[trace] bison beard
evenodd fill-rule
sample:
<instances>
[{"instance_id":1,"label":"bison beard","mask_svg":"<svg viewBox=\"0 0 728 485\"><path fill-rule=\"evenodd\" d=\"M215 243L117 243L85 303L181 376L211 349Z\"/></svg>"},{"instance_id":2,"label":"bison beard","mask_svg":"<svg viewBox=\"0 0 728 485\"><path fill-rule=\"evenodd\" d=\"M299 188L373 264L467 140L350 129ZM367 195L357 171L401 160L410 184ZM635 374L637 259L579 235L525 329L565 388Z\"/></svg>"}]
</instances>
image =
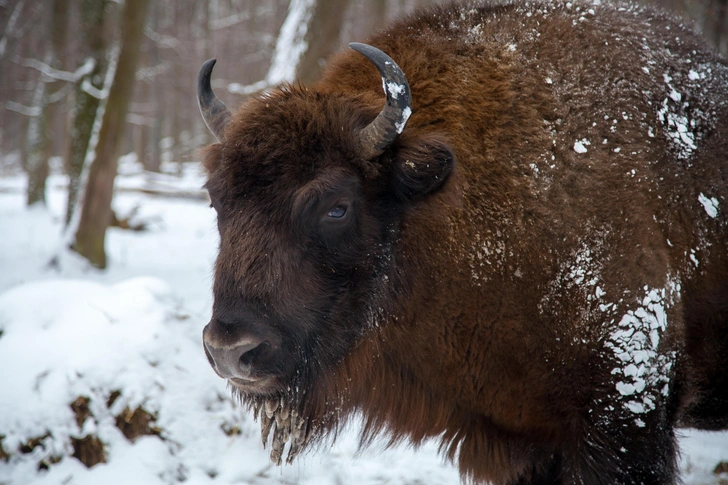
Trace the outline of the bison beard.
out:
<instances>
[{"instance_id":1,"label":"bison beard","mask_svg":"<svg viewBox=\"0 0 728 485\"><path fill-rule=\"evenodd\" d=\"M418 13L330 60L321 80L310 86L280 86L230 112L209 87L214 59L201 66L197 95L204 121L219 141L206 149L207 188L219 221L220 247L215 267L213 315L203 333L204 349L212 367L261 421L263 443L270 443L272 461L279 464L335 433L352 414L364 418L363 444L379 433L417 444L434 437L465 479L502 484L673 484L677 482L675 427L728 428L728 64L692 33L663 14L631 6L547 2L507 5L473 4L436 8Z\"/></svg>"},{"instance_id":2,"label":"bison beard","mask_svg":"<svg viewBox=\"0 0 728 485\"><path fill-rule=\"evenodd\" d=\"M275 465L281 465L285 445L290 439L290 447L286 460L289 464L308 443L311 437L311 430L308 426L308 420L300 416L296 408L292 408L284 398L274 398L266 400L259 398L251 398L251 405L255 420L260 416L261 428L261 436L264 447L268 442L269 436L273 430L270 458Z\"/></svg>"}]
</instances>

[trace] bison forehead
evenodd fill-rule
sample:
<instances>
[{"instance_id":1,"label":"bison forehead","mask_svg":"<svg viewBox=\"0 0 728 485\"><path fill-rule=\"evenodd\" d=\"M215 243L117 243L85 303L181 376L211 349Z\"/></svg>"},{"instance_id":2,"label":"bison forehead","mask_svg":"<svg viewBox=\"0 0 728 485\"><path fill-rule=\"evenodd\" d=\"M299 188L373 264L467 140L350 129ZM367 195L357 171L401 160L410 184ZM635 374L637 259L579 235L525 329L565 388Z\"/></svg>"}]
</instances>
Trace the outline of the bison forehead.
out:
<instances>
[{"instance_id":1,"label":"bison forehead","mask_svg":"<svg viewBox=\"0 0 728 485\"><path fill-rule=\"evenodd\" d=\"M316 273L309 267L309 263L291 243L276 237L275 232L255 231L240 238L222 238L220 252L221 256L217 259L215 272L214 291L217 299L233 303L241 299L249 303L256 302L267 307L275 302L276 312L285 315L297 314L295 303L308 300L311 293L321 293L322 287ZM305 273L306 277L295 277L301 273ZM278 297L286 294L285 298Z\"/></svg>"},{"instance_id":2,"label":"bison forehead","mask_svg":"<svg viewBox=\"0 0 728 485\"><path fill-rule=\"evenodd\" d=\"M223 146L221 165L231 187L266 185L277 183L299 184L311 180L320 170L330 166L349 166L358 171L371 171L370 163L359 159L356 133L376 116L376 110L369 109L355 99L339 93L325 94L302 87L288 86L248 102L235 114L227 129L226 141Z\"/></svg>"}]
</instances>

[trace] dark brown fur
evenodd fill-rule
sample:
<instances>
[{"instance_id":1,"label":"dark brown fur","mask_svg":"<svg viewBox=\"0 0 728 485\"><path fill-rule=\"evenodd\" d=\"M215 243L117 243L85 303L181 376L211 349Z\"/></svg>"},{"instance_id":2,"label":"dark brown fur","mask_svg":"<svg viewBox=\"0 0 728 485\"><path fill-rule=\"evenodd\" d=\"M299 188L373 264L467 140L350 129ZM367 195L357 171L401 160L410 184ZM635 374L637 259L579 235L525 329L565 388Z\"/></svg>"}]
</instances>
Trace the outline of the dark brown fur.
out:
<instances>
[{"instance_id":1,"label":"dark brown fur","mask_svg":"<svg viewBox=\"0 0 728 485\"><path fill-rule=\"evenodd\" d=\"M209 337L229 342L251 333L272 346L259 360L260 375L277 376L269 387L240 389L243 400L282 395L294 403L319 438L335 430L354 410L363 412L366 441L379 432L417 444L434 436L468 479L498 483L670 484L677 483L675 425L725 430L728 417L728 65L685 28L662 15L625 5L624 9L577 4L557 5L448 7L420 13L371 38L368 43L389 54L404 71L412 89L413 114L398 141L377 160L360 159L354 134L375 117L384 103L379 75L367 59L350 50L333 58L319 84L286 87L245 103L228 125L224 143L209 148L205 160L211 197L218 213L221 241L214 285L215 301ZM342 228L323 227L320 216L341 197L355 201L355 220ZM637 351L648 353L644 390L622 393L615 386L633 382L626 364L640 364ZM640 344L619 330L647 331L662 308L670 325ZM698 197L719 200L718 215L712 218ZM683 116L689 135L679 136ZM587 153L574 151L582 139Z\"/></svg>"}]
</instances>

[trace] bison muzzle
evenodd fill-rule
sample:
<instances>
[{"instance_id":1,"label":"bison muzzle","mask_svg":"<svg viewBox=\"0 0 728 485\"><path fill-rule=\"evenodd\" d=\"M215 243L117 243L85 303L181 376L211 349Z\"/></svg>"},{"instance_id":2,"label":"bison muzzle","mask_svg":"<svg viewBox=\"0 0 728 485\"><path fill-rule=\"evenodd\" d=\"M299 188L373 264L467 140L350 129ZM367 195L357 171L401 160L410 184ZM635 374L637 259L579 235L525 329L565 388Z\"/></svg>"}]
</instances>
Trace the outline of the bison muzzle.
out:
<instances>
[{"instance_id":1,"label":"bison muzzle","mask_svg":"<svg viewBox=\"0 0 728 485\"><path fill-rule=\"evenodd\" d=\"M381 432L417 444L434 437L467 479L503 484L677 484L675 428L726 429L728 419L728 64L690 31L664 14L629 5L613 6L591 3L472 4L432 8L407 19L330 60L320 81L310 86L284 85L249 100L233 113L211 92L212 59L199 71L198 98L202 115L218 142L205 149L206 186L216 213L221 242L215 267L213 317L204 330L204 348L211 365L261 420L264 444L271 438L271 458L278 463L330 435L358 411L364 420L363 442Z\"/></svg>"}]
</instances>

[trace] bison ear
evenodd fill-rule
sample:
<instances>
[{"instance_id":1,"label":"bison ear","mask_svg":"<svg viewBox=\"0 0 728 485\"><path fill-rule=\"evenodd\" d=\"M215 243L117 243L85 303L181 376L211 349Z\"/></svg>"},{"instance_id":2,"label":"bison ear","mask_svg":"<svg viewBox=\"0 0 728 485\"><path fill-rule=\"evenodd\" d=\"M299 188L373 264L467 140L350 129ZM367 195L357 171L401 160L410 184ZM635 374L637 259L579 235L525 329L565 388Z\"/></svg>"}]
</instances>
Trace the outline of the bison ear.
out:
<instances>
[{"instance_id":1,"label":"bison ear","mask_svg":"<svg viewBox=\"0 0 728 485\"><path fill-rule=\"evenodd\" d=\"M442 187L452 171L455 163L455 156L442 137L432 135L411 140L401 140L402 143L395 153L393 167L393 176L392 183L395 194L402 200L413 201L432 193Z\"/></svg>"}]
</instances>

